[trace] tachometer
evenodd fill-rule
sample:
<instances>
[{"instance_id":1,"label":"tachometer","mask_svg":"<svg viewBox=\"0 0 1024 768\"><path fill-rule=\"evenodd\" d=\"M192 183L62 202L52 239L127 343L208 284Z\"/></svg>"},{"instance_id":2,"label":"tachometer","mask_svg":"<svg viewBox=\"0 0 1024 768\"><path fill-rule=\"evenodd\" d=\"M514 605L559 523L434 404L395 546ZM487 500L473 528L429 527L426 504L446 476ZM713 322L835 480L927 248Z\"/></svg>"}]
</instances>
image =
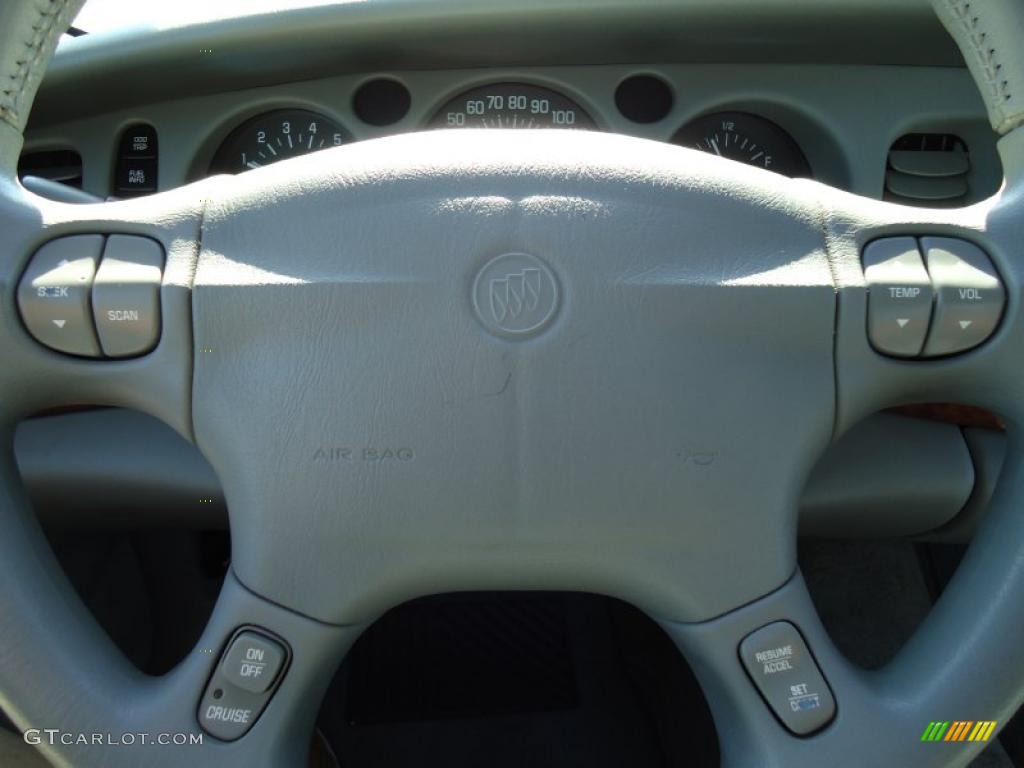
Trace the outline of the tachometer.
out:
<instances>
[{"instance_id":1,"label":"tachometer","mask_svg":"<svg viewBox=\"0 0 1024 768\"><path fill-rule=\"evenodd\" d=\"M336 123L320 114L306 110L291 109L268 112L257 116L243 123L228 136L217 151L211 164L210 173L235 173L267 165L284 159L343 144L349 140L349 135Z\"/></svg>"},{"instance_id":2,"label":"tachometer","mask_svg":"<svg viewBox=\"0 0 1024 768\"><path fill-rule=\"evenodd\" d=\"M671 142L715 154L725 158L764 168L790 177L803 177L811 175L810 167L798 145L784 130L774 123L757 115L741 112L719 112L699 118L681 128L672 138Z\"/></svg>"},{"instance_id":3,"label":"tachometer","mask_svg":"<svg viewBox=\"0 0 1024 768\"><path fill-rule=\"evenodd\" d=\"M596 127L592 119L580 105L564 95L545 87L522 83L495 83L468 90L453 98L441 107L430 122L430 127L525 128L565 128L592 129Z\"/></svg>"}]
</instances>

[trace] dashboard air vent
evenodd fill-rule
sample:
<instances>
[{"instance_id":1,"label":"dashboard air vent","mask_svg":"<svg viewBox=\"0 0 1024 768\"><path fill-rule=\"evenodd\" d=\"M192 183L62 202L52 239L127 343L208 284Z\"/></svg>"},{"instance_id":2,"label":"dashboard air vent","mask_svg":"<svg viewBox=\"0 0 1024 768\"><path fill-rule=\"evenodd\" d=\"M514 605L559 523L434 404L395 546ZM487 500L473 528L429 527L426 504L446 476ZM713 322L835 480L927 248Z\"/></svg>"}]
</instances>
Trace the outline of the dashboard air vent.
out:
<instances>
[{"instance_id":1,"label":"dashboard air vent","mask_svg":"<svg viewBox=\"0 0 1024 768\"><path fill-rule=\"evenodd\" d=\"M80 189L82 185L82 157L74 150L50 150L30 152L22 154L18 164L18 172L19 178L30 176L38 177Z\"/></svg>"},{"instance_id":2,"label":"dashboard air vent","mask_svg":"<svg viewBox=\"0 0 1024 768\"><path fill-rule=\"evenodd\" d=\"M955 134L913 133L901 137L891 146L888 156L885 180L886 199L896 202L933 207L949 206L962 204L968 193L968 174L971 168L967 144Z\"/></svg>"}]
</instances>

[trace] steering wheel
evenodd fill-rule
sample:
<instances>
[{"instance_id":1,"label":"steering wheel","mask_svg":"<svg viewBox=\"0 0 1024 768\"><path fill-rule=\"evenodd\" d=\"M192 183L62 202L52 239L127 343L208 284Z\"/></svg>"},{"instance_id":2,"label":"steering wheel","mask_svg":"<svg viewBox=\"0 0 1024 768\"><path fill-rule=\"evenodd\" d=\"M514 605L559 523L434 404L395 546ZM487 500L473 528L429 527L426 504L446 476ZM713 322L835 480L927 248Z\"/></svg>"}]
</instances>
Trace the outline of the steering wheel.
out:
<instances>
[{"instance_id":1,"label":"steering wheel","mask_svg":"<svg viewBox=\"0 0 1024 768\"><path fill-rule=\"evenodd\" d=\"M622 597L657 619L695 669L716 721L724 766L960 766L980 750L982 741L921 741L930 721L1006 721L1024 700L1024 451L1024 315L1024 2L935 0L935 9L960 46L987 105L1006 173L1005 188L982 204L959 210L924 210L867 200L806 180L791 180L700 153L631 137L583 132L430 132L369 141L139 199L75 206L36 198L15 180L22 130L45 64L80 3L19 0L0 6L0 361L0 418L6 446L0 466L0 697L17 726L72 734L41 745L57 765L301 766L324 689L353 641L385 609L422 594L473 589L577 589ZM196 444L216 469L229 504L233 557L220 597L196 650L164 677L146 677L123 658L73 593L26 502L11 451L14 424L43 408L87 403L123 406L154 414ZM830 441L874 410L920 400L964 402L997 411L1007 423L1011 445L995 499L955 577L916 634L887 667L869 674L843 659L824 630L796 566L796 504L809 471ZM867 337L874 296L861 262L867 244L886 237L951 237L987 252L1005 290L1005 310L991 338L965 353L929 358L883 356ZM64 237L74 265L87 235L120 236L146 239L164 252L159 281L159 342L145 355L73 356L45 347L28 332L19 293L40 254ZM780 621L828 685L811 693L834 701L834 718L801 734L789 732L741 646ZM275 680L263 693L221 688L219 655L245 627L264 641ZM249 703L244 735L204 733L198 723L219 692ZM203 734L202 743L90 745L77 734ZM767 658L784 660L786 644L774 643Z\"/></svg>"}]
</instances>

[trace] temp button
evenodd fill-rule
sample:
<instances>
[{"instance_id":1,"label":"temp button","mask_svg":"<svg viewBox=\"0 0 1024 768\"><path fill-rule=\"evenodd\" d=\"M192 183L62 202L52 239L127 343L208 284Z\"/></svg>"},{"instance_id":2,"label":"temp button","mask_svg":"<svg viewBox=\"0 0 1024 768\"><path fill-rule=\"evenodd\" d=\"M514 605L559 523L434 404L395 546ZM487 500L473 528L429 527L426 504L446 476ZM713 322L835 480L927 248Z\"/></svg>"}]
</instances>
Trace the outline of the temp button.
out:
<instances>
[{"instance_id":1,"label":"temp button","mask_svg":"<svg viewBox=\"0 0 1024 768\"><path fill-rule=\"evenodd\" d=\"M102 260L93 282L92 305L96 328L104 354L109 357L128 357L143 354L154 347L160 335L160 289L164 259L163 248L155 241L144 237L125 235L111 235L107 240Z\"/></svg>"},{"instance_id":2,"label":"temp button","mask_svg":"<svg viewBox=\"0 0 1024 768\"><path fill-rule=\"evenodd\" d=\"M902 357L915 357L921 353L929 327L932 308L933 288L914 237L890 237L873 241L864 250L863 258L865 277L868 288L868 335L873 346L882 353Z\"/></svg>"}]
</instances>

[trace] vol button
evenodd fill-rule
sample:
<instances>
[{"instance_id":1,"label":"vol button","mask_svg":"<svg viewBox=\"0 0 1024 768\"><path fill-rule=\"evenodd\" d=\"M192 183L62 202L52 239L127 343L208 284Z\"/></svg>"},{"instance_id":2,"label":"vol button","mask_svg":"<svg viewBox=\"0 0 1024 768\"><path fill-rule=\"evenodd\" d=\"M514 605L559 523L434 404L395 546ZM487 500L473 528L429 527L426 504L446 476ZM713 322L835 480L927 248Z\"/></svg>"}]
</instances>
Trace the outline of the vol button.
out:
<instances>
[{"instance_id":1,"label":"vol button","mask_svg":"<svg viewBox=\"0 0 1024 768\"><path fill-rule=\"evenodd\" d=\"M1001 317L1005 301L1005 292L997 273L985 253L975 245L966 241L952 238L928 237L920 240L936 293L935 317L925 350L926 355L944 355L967 350L985 341L993 332Z\"/></svg>"}]
</instances>

